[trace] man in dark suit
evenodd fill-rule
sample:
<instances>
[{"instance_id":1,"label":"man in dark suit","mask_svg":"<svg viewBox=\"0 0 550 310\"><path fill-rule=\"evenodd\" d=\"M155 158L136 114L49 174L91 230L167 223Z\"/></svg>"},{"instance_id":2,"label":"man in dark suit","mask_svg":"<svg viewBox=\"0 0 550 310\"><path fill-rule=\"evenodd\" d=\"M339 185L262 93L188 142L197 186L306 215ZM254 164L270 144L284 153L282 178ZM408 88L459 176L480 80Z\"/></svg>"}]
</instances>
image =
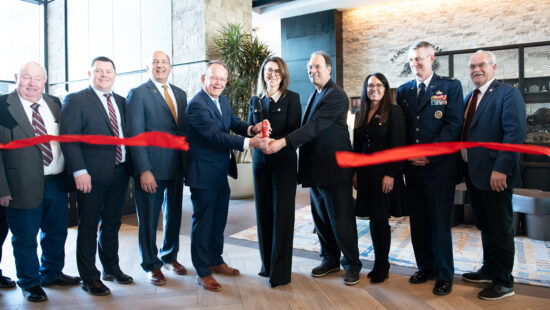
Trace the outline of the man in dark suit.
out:
<instances>
[{"instance_id":1,"label":"man in dark suit","mask_svg":"<svg viewBox=\"0 0 550 310\"><path fill-rule=\"evenodd\" d=\"M207 290L214 291L221 291L221 286L211 274L216 273L232 276L239 276L239 270L228 266L222 258L224 237L223 235L226 224L230 192L227 176L229 172L236 178L236 163L234 157L229 158L232 149L243 151L250 147L265 148L268 142L268 138L262 138L258 134L261 130L261 122L253 127L239 119L232 110L227 97L221 95L226 85L228 73L225 63L218 61L210 61L206 67L206 73L201 76L202 90L197 93L189 103L187 110L189 128L187 137L190 145L190 159L189 168L186 184L190 187L193 210L191 238L191 253L192 261L197 273L198 282ZM230 130L241 136L229 134ZM253 134L257 134L252 138L244 138Z\"/></svg>"},{"instance_id":2,"label":"man in dark suit","mask_svg":"<svg viewBox=\"0 0 550 310\"><path fill-rule=\"evenodd\" d=\"M480 299L495 300L514 295L512 270L514 262L514 235L512 225L513 217L512 200L513 188L521 186L520 159L517 153L492 150L480 147L461 151L467 165L466 182L476 221L476 225L481 232L484 257L483 266L476 272L463 274L463 279L472 282L484 282L493 283L477 294ZM526 133L526 107L520 91L513 86L495 81L496 57L492 52L479 50L472 55L469 62L470 76L475 86L475 90L467 95L465 101L466 106L464 127L462 133L463 141L474 141L519 144L523 143Z\"/></svg>"},{"instance_id":3,"label":"man in dark suit","mask_svg":"<svg viewBox=\"0 0 550 310\"><path fill-rule=\"evenodd\" d=\"M111 292L100 279L100 273L95 266L96 246L99 250L99 257L103 266L103 279L122 284L132 283L133 279L120 270L118 254L118 234L128 185L129 173L127 165L127 155L125 146L99 145L80 143L63 143L62 148L67 164L68 172L72 174L77 190L78 212L77 263L83 289L93 295L107 295ZM93 60L89 72L90 86L86 89L66 96L61 113L60 134L99 135L125 137L125 99L111 91L115 81L116 69L113 61L106 57L98 57ZM99 224L99 243L96 237L98 224Z\"/></svg>"},{"instance_id":4,"label":"man in dark suit","mask_svg":"<svg viewBox=\"0 0 550 310\"><path fill-rule=\"evenodd\" d=\"M405 166L405 173L410 212L411 236L417 264L419 270L408 279L412 283L423 283L432 278L437 279L433 291L434 295L445 295L451 292L454 270L451 229L451 217L454 204L454 194L459 172L459 163L458 154L442 156L411 158ZM423 41L415 44L409 50L409 64L416 77L398 88L396 95L397 104L404 110L406 119L407 143L412 144L455 141L459 139L463 118L463 99L461 83L457 80L436 75L431 68L435 58L433 45Z\"/></svg>"},{"instance_id":5,"label":"man in dark suit","mask_svg":"<svg viewBox=\"0 0 550 310\"><path fill-rule=\"evenodd\" d=\"M167 269L184 276L187 272L184 266L177 262L177 255L179 248L179 235L181 223L184 169L181 158L184 152L173 149L154 147L131 147L130 151L135 179L136 205L139 227L138 237L142 259L142 267L147 273L149 281L154 285L162 285L167 282L160 268L163 266ZM159 131L177 135L185 135L185 111L187 104L186 93L174 85L168 83L168 78L171 71L171 66L169 56L161 51L155 51L147 68L150 78L147 82L130 91L127 98L126 116L128 136L133 136L150 131ZM160 251L161 258L157 257L156 232L161 206L163 210L164 241Z\"/></svg>"},{"instance_id":6,"label":"man in dark suit","mask_svg":"<svg viewBox=\"0 0 550 310\"><path fill-rule=\"evenodd\" d=\"M322 263L311 271L312 277L323 277L329 273L339 271L341 263L346 272L344 279L345 285L354 285L359 283L359 273L362 267L362 263L359 259L357 232L352 194L352 170L340 168L335 160L335 151L352 151L347 122L349 103L346 93L331 80L330 76L332 68L330 56L326 52L318 51L312 54L308 63L308 71L311 82L316 88L309 100L302 122L302 126L285 137L272 142L266 152L271 153L276 152L288 145L293 149L300 147L298 177L298 182L304 187L311 187L310 196L313 217L316 229L321 245ZM343 256L340 263L341 252Z\"/></svg>"},{"instance_id":7,"label":"man in dark suit","mask_svg":"<svg viewBox=\"0 0 550 310\"><path fill-rule=\"evenodd\" d=\"M41 286L61 285L66 286L79 284L80 278L68 276L62 273L64 262L64 249L67 233L67 202L63 174L64 160L58 143L53 141L29 147L0 151L0 207L5 210L8 225L13 235L12 240L18 283L26 299L32 302L41 302L47 300L47 296ZM15 77L17 87L16 91L0 97L0 143L6 144L12 141L30 138L40 135L58 135L58 124L61 104L57 98L43 94L46 78L46 71L39 63L29 62L24 65ZM39 229L42 254L39 264L37 254L37 236Z\"/></svg>"}]
</instances>

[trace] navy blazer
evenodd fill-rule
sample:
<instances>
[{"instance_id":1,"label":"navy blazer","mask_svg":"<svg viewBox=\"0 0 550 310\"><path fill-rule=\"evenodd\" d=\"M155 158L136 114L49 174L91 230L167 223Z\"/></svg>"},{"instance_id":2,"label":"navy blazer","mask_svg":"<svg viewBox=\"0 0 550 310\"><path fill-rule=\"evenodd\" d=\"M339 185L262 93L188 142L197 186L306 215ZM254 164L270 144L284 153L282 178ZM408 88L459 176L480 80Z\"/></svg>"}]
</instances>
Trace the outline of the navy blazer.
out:
<instances>
[{"instance_id":1,"label":"navy blazer","mask_svg":"<svg viewBox=\"0 0 550 310\"><path fill-rule=\"evenodd\" d=\"M490 85L477 107L468 132L467 141L520 144L524 142L526 134L526 106L519 90L511 85L499 82L495 80ZM468 169L470 178L475 187L485 190L490 190L490 177L493 170L506 174L508 188L521 187L520 157L518 153L493 150L482 147L467 149ZM465 99L465 106L472 95L471 91Z\"/></svg>"},{"instance_id":2,"label":"navy blazer","mask_svg":"<svg viewBox=\"0 0 550 310\"><path fill-rule=\"evenodd\" d=\"M286 136L287 144L293 149L300 147L299 158L298 181L303 187L324 186L336 184L346 181L351 181L353 173L352 169L338 167L334 152L341 151L352 151L347 122L347 118L349 106L349 101L345 92L330 79L324 87L326 92L316 107L312 110L313 95L317 90L310 96L306 110L304 114L301 127Z\"/></svg>"},{"instance_id":3,"label":"navy blazer","mask_svg":"<svg viewBox=\"0 0 550 310\"><path fill-rule=\"evenodd\" d=\"M434 73L429 85L427 85L425 94L419 101L417 97L417 89L416 80L407 81L396 90L396 102L402 109L405 115L407 138L407 144L416 144L459 141L464 117L464 108L462 87L460 81L453 78L439 76ZM430 163L423 167L416 167L406 163L405 172L427 177L436 176L458 176L460 172L459 153L455 154L429 157Z\"/></svg>"},{"instance_id":4,"label":"navy blazer","mask_svg":"<svg viewBox=\"0 0 550 310\"><path fill-rule=\"evenodd\" d=\"M81 135L99 135L114 136L108 115L100 99L92 88L89 87L78 92L69 94L65 97L61 111L60 134ZM115 158L116 146L112 145L96 145L84 143L60 143L66 162L68 173L72 175L75 171L86 169L90 175L93 181L108 181L114 179L115 165ZM113 98L121 116L121 125L124 137L126 137L125 112L125 98L113 92ZM129 153L127 150L126 155L126 161L129 161Z\"/></svg>"},{"instance_id":5,"label":"navy blazer","mask_svg":"<svg viewBox=\"0 0 550 310\"><path fill-rule=\"evenodd\" d=\"M232 168L230 165L230 154L232 149L243 151L244 138L247 134L248 124L239 119L232 110L227 97L222 94L219 98L219 102L222 113L218 110L213 100L202 88L190 101L187 108L188 130L187 138L190 147L189 151L190 157L188 175L186 181L187 185L194 188L213 190L227 183L227 175L231 168L236 172L235 160L231 161ZM230 130L234 132L240 136L230 134Z\"/></svg>"},{"instance_id":6,"label":"navy blazer","mask_svg":"<svg viewBox=\"0 0 550 310\"><path fill-rule=\"evenodd\" d=\"M181 89L171 84L170 85L175 97L177 106L178 122L176 123L168 106L162 95L152 81L148 80L147 82L131 90L130 91L126 100L126 114L128 137L135 136L144 132L158 131L176 135L186 136L186 117L185 112L187 105L187 100L186 93ZM183 165L185 162L186 152L181 151L174 149L155 147L129 147L133 164L134 174L138 176L149 169L157 180L170 180L180 176L187 169Z\"/></svg>"}]
</instances>

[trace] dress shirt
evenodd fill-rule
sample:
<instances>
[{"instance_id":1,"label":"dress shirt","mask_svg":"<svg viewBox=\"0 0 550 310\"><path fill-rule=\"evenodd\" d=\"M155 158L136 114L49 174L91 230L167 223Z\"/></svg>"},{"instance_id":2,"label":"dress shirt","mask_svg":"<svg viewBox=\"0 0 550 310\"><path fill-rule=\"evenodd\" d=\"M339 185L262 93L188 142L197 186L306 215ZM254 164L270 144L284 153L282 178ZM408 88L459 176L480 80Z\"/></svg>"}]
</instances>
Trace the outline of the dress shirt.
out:
<instances>
[{"instance_id":1,"label":"dress shirt","mask_svg":"<svg viewBox=\"0 0 550 310\"><path fill-rule=\"evenodd\" d=\"M245 137L243 145L243 150L247 150L250 149L249 144L249 142L250 138L247 138ZM212 97L209 93L205 91L206 93L210 98L215 105L217 99L219 104L219 97L217 98ZM252 127L254 126L249 126L247 132L249 136L253 136ZM220 105L218 106L220 114L222 114L221 111L221 107Z\"/></svg>"},{"instance_id":2,"label":"dress shirt","mask_svg":"<svg viewBox=\"0 0 550 310\"><path fill-rule=\"evenodd\" d=\"M164 90L163 85L166 85L167 87L168 92L174 104L175 112L176 112L176 116L178 116L178 104L175 98L175 96L172 89L171 88L170 84L168 82L164 84L158 82L153 79L151 79L154 84L160 93L163 98L165 99L164 96Z\"/></svg>"},{"instance_id":3,"label":"dress shirt","mask_svg":"<svg viewBox=\"0 0 550 310\"><path fill-rule=\"evenodd\" d=\"M466 116L469 109L472 104L477 108L477 107L481 101L483 96L486 92L491 84L496 79L494 78L489 81L483 85L478 88L480 92L478 93L477 98L477 102L474 102L476 103L471 102L473 95L470 97L470 101L468 104L465 110L464 115L464 119L466 119ZM461 149L461 153L462 157L465 162L468 162L467 157L467 149Z\"/></svg>"},{"instance_id":4,"label":"dress shirt","mask_svg":"<svg viewBox=\"0 0 550 310\"><path fill-rule=\"evenodd\" d=\"M59 125L50 109L48 105L43 98L39 98L41 99L37 102L40 105L38 110L44 122L45 127L48 135L59 135ZM56 175L62 172L64 165L64 159L60 147L59 142L55 141L50 141L53 156L53 160L48 166L44 166L44 175ZM30 102L24 99L18 94L19 98L22 103L24 110L28 118L32 127L32 118L33 110L30 106L35 102Z\"/></svg>"},{"instance_id":5,"label":"dress shirt","mask_svg":"<svg viewBox=\"0 0 550 310\"><path fill-rule=\"evenodd\" d=\"M416 76L417 93L417 97L418 97L420 90L420 86L419 88L420 83L424 83L425 85L425 90L427 91L429 85L433 76L433 72L429 77L422 81L417 77Z\"/></svg>"},{"instance_id":6,"label":"dress shirt","mask_svg":"<svg viewBox=\"0 0 550 310\"><path fill-rule=\"evenodd\" d=\"M111 94L111 102L115 111L119 132L119 137L124 138L121 121L121 115L117 104L112 92L108 92ZM95 88L94 86L90 85L100 100L108 116L109 116L109 111L108 107L107 98L105 97L105 93ZM73 177L77 177L84 174L89 172L85 169L81 169L73 172ZM120 164L125 163L126 157L126 150L124 145L121 145L122 157Z\"/></svg>"}]
</instances>

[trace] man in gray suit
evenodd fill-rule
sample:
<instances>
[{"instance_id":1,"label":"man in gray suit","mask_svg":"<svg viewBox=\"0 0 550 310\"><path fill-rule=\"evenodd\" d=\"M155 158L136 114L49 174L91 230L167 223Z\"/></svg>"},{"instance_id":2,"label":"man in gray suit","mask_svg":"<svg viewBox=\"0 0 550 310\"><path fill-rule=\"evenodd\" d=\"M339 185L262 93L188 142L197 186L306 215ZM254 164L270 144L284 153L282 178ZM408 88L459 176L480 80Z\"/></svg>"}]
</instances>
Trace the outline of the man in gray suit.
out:
<instances>
[{"instance_id":1,"label":"man in gray suit","mask_svg":"<svg viewBox=\"0 0 550 310\"><path fill-rule=\"evenodd\" d=\"M80 278L68 276L62 273L64 262L64 249L67 233L67 202L63 176L64 160L58 143L53 141L29 147L0 151L0 207L5 208L8 225L13 235L12 239L18 282L26 299L32 302L41 302L47 300L47 295L41 287L55 285L67 286L79 284ZM60 101L56 98L43 93L46 80L46 70L38 63L30 62L22 67L19 73L15 75L17 87L16 91L0 97L0 143L6 144L12 141L35 137L41 135L58 135L58 123L60 116ZM39 264L37 253L37 236L39 229L42 254Z\"/></svg>"}]
</instances>

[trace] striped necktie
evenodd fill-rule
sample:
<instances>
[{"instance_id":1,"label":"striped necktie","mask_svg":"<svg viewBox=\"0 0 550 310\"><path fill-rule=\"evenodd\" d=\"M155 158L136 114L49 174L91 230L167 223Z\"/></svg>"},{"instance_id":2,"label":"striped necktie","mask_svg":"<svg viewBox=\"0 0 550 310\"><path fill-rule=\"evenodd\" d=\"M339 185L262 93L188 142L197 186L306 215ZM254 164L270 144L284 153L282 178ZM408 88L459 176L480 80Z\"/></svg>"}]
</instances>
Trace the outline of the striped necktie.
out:
<instances>
[{"instance_id":1,"label":"striped necktie","mask_svg":"<svg viewBox=\"0 0 550 310\"><path fill-rule=\"evenodd\" d=\"M104 94L104 95L107 99L107 103L110 123L114 136L119 137L120 137L118 122L116 113L113 105L111 99L110 100L111 95L109 92L108 94ZM121 145L117 144L116 146L115 155L115 164L118 165L122 160L122 149Z\"/></svg>"},{"instance_id":2,"label":"striped necktie","mask_svg":"<svg viewBox=\"0 0 550 310\"><path fill-rule=\"evenodd\" d=\"M33 111L32 116L32 125L34 129L36 136L46 135L48 134L43 120L39 111L40 104L36 103L32 103L31 107ZM46 142L47 143L38 144L38 146L41 150L43 159L43 165L48 166L53 160L53 155L50 143Z\"/></svg>"}]
</instances>

